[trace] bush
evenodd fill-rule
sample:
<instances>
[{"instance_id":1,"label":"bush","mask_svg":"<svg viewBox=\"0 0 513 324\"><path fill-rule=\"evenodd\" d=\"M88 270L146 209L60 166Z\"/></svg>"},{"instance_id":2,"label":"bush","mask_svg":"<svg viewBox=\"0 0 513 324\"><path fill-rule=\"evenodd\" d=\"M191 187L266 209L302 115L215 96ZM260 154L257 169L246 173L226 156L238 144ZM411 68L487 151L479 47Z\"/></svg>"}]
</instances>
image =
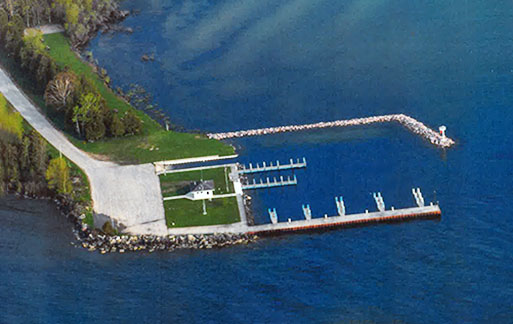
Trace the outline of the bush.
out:
<instances>
[{"instance_id":1,"label":"bush","mask_svg":"<svg viewBox=\"0 0 513 324\"><path fill-rule=\"evenodd\" d=\"M60 194L70 194L72 191L72 184L70 178L69 168L64 158L60 157L51 160L48 166L46 173L46 178L48 182L48 187L53 190Z\"/></svg>"},{"instance_id":2,"label":"bush","mask_svg":"<svg viewBox=\"0 0 513 324\"><path fill-rule=\"evenodd\" d=\"M114 137L119 137L124 135L125 133L125 126L124 124L117 114L113 114L111 119L110 126L110 135Z\"/></svg>"},{"instance_id":3,"label":"bush","mask_svg":"<svg viewBox=\"0 0 513 324\"><path fill-rule=\"evenodd\" d=\"M131 111L127 111L124 116L122 121L123 121L124 126L125 130L125 134L130 135L135 135L140 133L142 129L142 120Z\"/></svg>"},{"instance_id":4,"label":"bush","mask_svg":"<svg viewBox=\"0 0 513 324\"><path fill-rule=\"evenodd\" d=\"M103 224L102 229L102 230L105 234L112 235L116 235L116 231L113 227L111 223L108 221L107 221Z\"/></svg>"},{"instance_id":5,"label":"bush","mask_svg":"<svg viewBox=\"0 0 513 324\"><path fill-rule=\"evenodd\" d=\"M106 132L106 128L104 123L103 118L100 113L95 111L96 112L92 112L93 116L92 114L90 121L87 122L84 127L85 137L88 141L95 141L100 139L104 137Z\"/></svg>"}]
</instances>

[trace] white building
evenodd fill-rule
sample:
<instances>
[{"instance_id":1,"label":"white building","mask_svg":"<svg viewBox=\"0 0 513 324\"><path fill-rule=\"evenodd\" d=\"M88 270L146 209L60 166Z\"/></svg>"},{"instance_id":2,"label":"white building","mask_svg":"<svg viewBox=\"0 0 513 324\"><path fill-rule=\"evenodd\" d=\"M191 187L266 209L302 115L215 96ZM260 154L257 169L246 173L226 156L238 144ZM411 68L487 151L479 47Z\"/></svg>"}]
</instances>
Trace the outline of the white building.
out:
<instances>
[{"instance_id":1,"label":"white building","mask_svg":"<svg viewBox=\"0 0 513 324\"><path fill-rule=\"evenodd\" d=\"M207 180L205 181L200 181L196 183L195 184L192 190L186 195L188 199L195 200L202 200L207 199L211 200L213 198L214 188L214 181L212 180Z\"/></svg>"}]
</instances>

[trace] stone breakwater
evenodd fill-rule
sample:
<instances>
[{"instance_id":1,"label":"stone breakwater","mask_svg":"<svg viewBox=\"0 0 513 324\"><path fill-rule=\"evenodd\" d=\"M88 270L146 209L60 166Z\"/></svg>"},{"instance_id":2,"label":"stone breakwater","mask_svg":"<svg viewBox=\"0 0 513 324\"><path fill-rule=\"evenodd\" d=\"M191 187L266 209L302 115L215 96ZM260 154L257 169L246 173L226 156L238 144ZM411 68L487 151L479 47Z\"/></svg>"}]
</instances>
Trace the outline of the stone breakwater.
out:
<instances>
[{"instance_id":1,"label":"stone breakwater","mask_svg":"<svg viewBox=\"0 0 513 324\"><path fill-rule=\"evenodd\" d=\"M90 251L99 251L101 254L115 252L122 253L126 252L145 251L149 252L160 251L171 251L179 249L201 249L220 248L240 244L247 244L256 241L258 236L242 233L233 234L229 233L211 234L187 235L169 235L165 236L151 235L108 235L96 230L92 230L86 225L81 222L83 217L77 210L77 204L72 201L59 197L54 200L59 210L73 223L73 232L77 241L72 243L72 245L85 248Z\"/></svg>"},{"instance_id":2,"label":"stone breakwater","mask_svg":"<svg viewBox=\"0 0 513 324\"><path fill-rule=\"evenodd\" d=\"M116 252L122 253L126 252L145 251L149 252L160 251L172 251L178 249L202 249L219 248L239 244L247 244L257 239L256 235L240 234L220 234L198 235L170 235L166 236L146 235L129 235L125 236L96 234L90 233L86 235L81 235L80 231L75 230L74 233L79 243L75 244L91 251L98 251L102 254Z\"/></svg>"},{"instance_id":3,"label":"stone breakwater","mask_svg":"<svg viewBox=\"0 0 513 324\"><path fill-rule=\"evenodd\" d=\"M357 118L346 120L340 120L328 122L321 122L309 124L283 126L230 132L218 133L211 133L206 135L210 138L220 140L232 138L236 138L290 132L336 127L340 127L364 125L377 123L398 122L412 132L426 139L434 145L445 148L456 144L452 139L445 137L413 118L403 114L393 114L391 115L386 115L361 118Z\"/></svg>"}]
</instances>

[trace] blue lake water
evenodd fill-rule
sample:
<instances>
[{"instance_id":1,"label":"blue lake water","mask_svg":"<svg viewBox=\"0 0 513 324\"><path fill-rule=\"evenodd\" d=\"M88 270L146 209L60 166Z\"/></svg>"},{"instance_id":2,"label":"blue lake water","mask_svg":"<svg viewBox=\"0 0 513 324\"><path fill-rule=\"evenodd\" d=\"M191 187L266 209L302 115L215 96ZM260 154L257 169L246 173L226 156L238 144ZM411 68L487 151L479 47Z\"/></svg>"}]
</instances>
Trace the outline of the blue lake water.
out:
<instances>
[{"instance_id":1,"label":"blue lake water","mask_svg":"<svg viewBox=\"0 0 513 324\"><path fill-rule=\"evenodd\" d=\"M433 127L444 124L458 145L444 152L395 125L317 131L233 140L243 163L307 157L308 169L295 171L299 182L296 187L259 191L253 195L256 222L268 222L266 208L275 207L281 220L302 218L301 204L310 203L314 217L335 213L334 196L343 195L349 213L375 209L371 192L382 191L387 206L413 206L411 187L421 187L427 200L439 200L443 214L440 221L420 221L264 239L253 245L210 251L189 251L151 254L101 255L74 248L68 224L46 202L0 200L0 250L2 281L0 322L63 322L76 321L167 322L178 319L187 322L366 322L460 323L475 322L508 323L513 318L512 201L513 197L513 91L513 3L482 1L332 1L234 1L134 1L124 2L123 7L140 12L129 17L122 25L134 28L134 34L102 34L92 41L89 49L109 73L115 86L127 87L132 82L146 86L175 123L190 129L221 131L359 117L389 113L405 113ZM141 55L155 53L155 62L142 63Z\"/></svg>"}]
</instances>

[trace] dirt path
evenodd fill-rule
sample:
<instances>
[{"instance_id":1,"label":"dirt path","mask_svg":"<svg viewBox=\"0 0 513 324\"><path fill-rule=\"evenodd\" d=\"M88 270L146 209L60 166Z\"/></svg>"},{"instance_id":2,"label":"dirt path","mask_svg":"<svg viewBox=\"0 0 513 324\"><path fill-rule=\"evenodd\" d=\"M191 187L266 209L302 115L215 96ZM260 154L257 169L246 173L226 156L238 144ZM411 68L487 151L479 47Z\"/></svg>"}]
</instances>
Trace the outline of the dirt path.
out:
<instances>
[{"instance_id":1,"label":"dirt path","mask_svg":"<svg viewBox=\"0 0 513 324\"><path fill-rule=\"evenodd\" d=\"M0 67L0 91L7 99L21 114L29 124L33 127L49 142L58 149L68 158L78 165L87 175L90 182L95 216L95 220L106 220L107 216L127 227L128 232L135 234L141 234L148 233L160 235L167 234L163 204L159 181L152 164L148 164L124 166L109 162L98 161L74 146L61 132L51 125L41 113L25 96L4 71Z\"/></svg>"}]
</instances>

